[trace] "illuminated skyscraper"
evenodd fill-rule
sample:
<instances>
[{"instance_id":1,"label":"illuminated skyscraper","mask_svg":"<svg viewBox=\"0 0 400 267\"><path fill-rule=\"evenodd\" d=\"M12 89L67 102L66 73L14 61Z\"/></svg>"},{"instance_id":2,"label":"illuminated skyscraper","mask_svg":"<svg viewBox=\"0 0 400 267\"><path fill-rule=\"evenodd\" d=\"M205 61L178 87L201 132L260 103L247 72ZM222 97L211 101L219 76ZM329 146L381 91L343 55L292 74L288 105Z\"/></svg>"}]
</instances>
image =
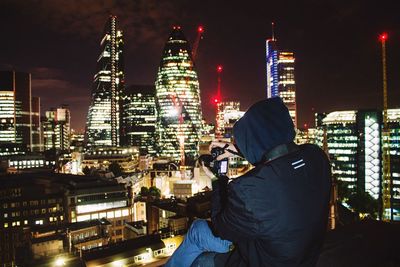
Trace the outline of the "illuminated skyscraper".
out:
<instances>
[{"instance_id":1,"label":"illuminated skyscraper","mask_svg":"<svg viewBox=\"0 0 400 267\"><path fill-rule=\"evenodd\" d=\"M162 57L156 80L156 89L157 123L158 153L162 156L172 157L175 161L183 161L186 159L182 155L183 150L186 158L193 159L198 155L198 146L201 130L201 120L202 116L199 84L191 54L190 46L183 33L180 27L176 26L172 31L165 46Z\"/></svg>"},{"instance_id":2,"label":"illuminated skyscraper","mask_svg":"<svg viewBox=\"0 0 400 267\"><path fill-rule=\"evenodd\" d=\"M12 71L0 71L0 143L8 143L23 144L27 146L28 150L33 151L41 151L40 123L40 98L36 97L32 97L31 86L31 74Z\"/></svg>"},{"instance_id":3,"label":"illuminated skyscraper","mask_svg":"<svg viewBox=\"0 0 400 267\"><path fill-rule=\"evenodd\" d=\"M294 52L291 52L278 50L277 41L274 37L266 41L266 57L267 87L267 98L280 96L288 108L294 124L296 128L297 126L296 92L295 77L294 73L295 61Z\"/></svg>"},{"instance_id":4,"label":"illuminated skyscraper","mask_svg":"<svg viewBox=\"0 0 400 267\"><path fill-rule=\"evenodd\" d=\"M86 130L87 146L118 146L120 135L120 118L119 114L120 110L120 98L124 85L123 50L123 46L122 31L117 29L117 20L116 16L111 16L106 24L103 37L100 42L101 50L97 62L97 72L95 75L92 90L91 102L88 113Z\"/></svg>"},{"instance_id":5,"label":"illuminated skyscraper","mask_svg":"<svg viewBox=\"0 0 400 267\"><path fill-rule=\"evenodd\" d=\"M155 146L155 134L156 118L155 95L155 85L134 85L125 88L125 92L122 98L123 113L121 114L122 118L122 125L121 125L123 133L121 136L121 145L138 147L141 155L156 155Z\"/></svg>"},{"instance_id":6,"label":"illuminated skyscraper","mask_svg":"<svg viewBox=\"0 0 400 267\"><path fill-rule=\"evenodd\" d=\"M42 123L43 129L44 149L49 150L54 149L60 151L68 151L70 148L70 137L71 133L70 122L70 111L67 106L62 106L58 108L53 108L45 112L45 117Z\"/></svg>"},{"instance_id":7,"label":"illuminated skyscraper","mask_svg":"<svg viewBox=\"0 0 400 267\"><path fill-rule=\"evenodd\" d=\"M318 114L316 119L317 131L317 142L321 147L325 142L332 166L332 174L348 188L351 193L367 192L375 199L380 199L382 195L382 127L383 123L382 118L382 112L375 110L362 110L354 111L338 111L327 114ZM393 214L394 220L400 220L400 109L388 109L388 120L391 131L389 144L390 148L391 174L392 184L391 204L392 210L385 210L384 213L388 215Z\"/></svg>"}]
</instances>

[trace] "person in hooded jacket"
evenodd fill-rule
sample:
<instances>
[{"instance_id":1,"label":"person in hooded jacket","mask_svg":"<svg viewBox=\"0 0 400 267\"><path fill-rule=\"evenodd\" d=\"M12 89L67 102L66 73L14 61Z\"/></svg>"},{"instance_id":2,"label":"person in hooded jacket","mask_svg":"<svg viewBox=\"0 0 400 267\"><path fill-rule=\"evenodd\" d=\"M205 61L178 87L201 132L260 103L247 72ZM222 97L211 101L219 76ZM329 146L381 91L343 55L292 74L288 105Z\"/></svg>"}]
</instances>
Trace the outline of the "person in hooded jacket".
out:
<instances>
[{"instance_id":1,"label":"person in hooded jacket","mask_svg":"<svg viewBox=\"0 0 400 267\"><path fill-rule=\"evenodd\" d=\"M257 102L251 106L241 119L236 122L233 129L235 144L220 142L213 142L210 147L225 147L225 153L219 156L218 160L232 156L239 152L255 167L236 179L215 179L210 171L205 169L206 173L211 176L213 189L211 215L211 227L203 220L196 220L191 226L184 241L165 265L166 266L315 266L323 243L327 227L331 181L330 164L326 155L318 146L307 144L298 146L294 142L295 132L292 120L286 107L280 98L271 98Z\"/></svg>"}]
</instances>

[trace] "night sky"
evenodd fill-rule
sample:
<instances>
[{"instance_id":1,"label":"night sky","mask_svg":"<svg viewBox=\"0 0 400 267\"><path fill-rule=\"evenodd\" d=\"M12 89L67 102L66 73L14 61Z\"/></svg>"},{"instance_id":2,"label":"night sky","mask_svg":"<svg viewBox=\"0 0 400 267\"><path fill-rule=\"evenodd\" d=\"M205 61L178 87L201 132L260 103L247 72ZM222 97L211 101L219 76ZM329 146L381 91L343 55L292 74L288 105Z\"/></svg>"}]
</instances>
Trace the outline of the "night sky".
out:
<instances>
[{"instance_id":1,"label":"night sky","mask_svg":"<svg viewBox=\"0 0 400 267\"><path fill-rule=\"evenodd\" d=\"M365 108L378 108L382 106L381 65L381 53L378 35L383 31L388 32L389 38L387 43L388 69L389 107L400 107L400 22L399 9L395 1L324 1L320 0L298 1L246 1L170 0L115 1L99 0L84 1L70 0L0 0L0 70L14 70L32 73L32 85L33 95L42 97L42 111L63 104L70 104L73 128L83 130L90 98L90 92L104 26L109 14L117 14L120 27L124 31L126 85L137 84L154 84L163 48L173 25L181 25L188 40L193 44L198 24L204 25L205 33L198 50L197 64L204 116L211 122L214 114L214 108L210 101L217 88L216 66L221 63L224 67L222 79L222 93L226 100L240 100L243 110L251 104L265 97L266 78L265 71L265 40L271 36L271 21L276 22L275 36L281 49L294 51L296 58L296 74L299 127L306 123L313 126L313 113L337 110Z\"/></svg>"}]
</instances>

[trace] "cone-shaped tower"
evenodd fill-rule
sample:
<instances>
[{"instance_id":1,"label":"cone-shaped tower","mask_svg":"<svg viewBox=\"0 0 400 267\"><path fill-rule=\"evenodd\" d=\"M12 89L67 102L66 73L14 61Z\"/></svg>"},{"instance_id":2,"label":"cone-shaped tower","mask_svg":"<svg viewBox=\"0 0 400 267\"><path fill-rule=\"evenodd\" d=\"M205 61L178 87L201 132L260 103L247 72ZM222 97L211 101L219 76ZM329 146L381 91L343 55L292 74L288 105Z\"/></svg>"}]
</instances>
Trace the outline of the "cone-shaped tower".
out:
<instances>
[{"instance_id":1,"label":"cone-shaped tower","mask_svg":"<svg viewBox=\"0 0 400 267\"><path fill-rule=\"evenodd\" d=\"M201 117L202 119L199 85L197 74L194 68L194 63L191 57L191 52L190 47L184 35L179 26L175 26L169 37L164 49L156 81L156 103L158 112L157 121L158 152L160 156L172 157L175 161L188 163L198 155L198 146L201 129Z\"/></svg>"},{"instance_id":2,"label":"cone-shaped tower","mask_svg":"<svg viewBox=\"0 0 400 267\"><path fill-rule=\"evenodd\" d=\"M92 89L91 102L88 113L86 129L86 141L88 146L119 146L120 112L120 96L122 92L124 84L124 74L122 52L123 45L122 32L117 27L117 20L116 16L111 16L106 24L103 37L100 44L101 48L99 57L97 61L97 72L95 75Z\"/></svg>"}]
</instances>

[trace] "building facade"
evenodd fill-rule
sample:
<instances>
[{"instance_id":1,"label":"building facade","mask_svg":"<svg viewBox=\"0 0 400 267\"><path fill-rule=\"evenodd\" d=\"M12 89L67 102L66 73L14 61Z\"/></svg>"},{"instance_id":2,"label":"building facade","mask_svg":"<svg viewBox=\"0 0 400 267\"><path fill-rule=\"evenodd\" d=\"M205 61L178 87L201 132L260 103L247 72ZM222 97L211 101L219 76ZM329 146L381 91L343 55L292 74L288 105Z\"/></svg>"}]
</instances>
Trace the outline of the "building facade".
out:
<instances>
[{"instance_id":1,"label":"building facade","mask_svg":"<svg viewBox=\"0 0 400 267\"><path fill-rule=\"evenodd\" d=\"M42 123L43 131L43 139L44 151L53 149L57 151L69 151L70 147L71 130L70 123L70 110L65 106L63 106L58 108L54 108L50 110L45 112L45 117Z\"/></svg>"},{"instance_id":2,"label":"building facade","mask_svg":"<svg viewBox=\"0 0 400 267\"><path fill-rule=\"evenodd\" d=\"M295 71L295 60L294 53L289 51L278 51L277 40L274 38L266 40L266 63L267 85L267 98L280 96L287 107L296 128L297 126L297 119L296 96Z\"/></svg>"},{"instance_id":3,"label":"building facade","mask_svg":"<svg viewBox=\"0 0 400 267\"><path fill-rule=\"evenodd\" d=\"M155 84L156 88L157 125L156 129L158 150L159 155L172 158L176 161L184 161L186 157L192 159L198 156L198 145L200 137L202 124L201 122L202 116L199 84L197 75L191 55L191 50L188 42L179 26L175 26L172 31L165 46L162 57Z\"/></svg>"},{"instance_id":4,"label":"building facade","mask_svg":"<svg viewBox=\"0 0 400 267\"><path fill-rule=\"evenodd\" d=\"M375 110L360 110L358 111L342 111L332 112L328 114L318 114L316 119L317 131L316 135L317 143L328 152L332 166L332 172L336 179L343 182L350 190L351 193L362 192L366 192L381 202L382 194L382 131L383 127L382 116L382 112ZM400 109L389 109L388 114L390 133L390 156L392 185L391 192L391 210L380 211L390 217L393 213L393 220L400 220Z\"/></svg>"},{"instance_id":5,"label":"building facade","mask_svg":"<svg viewBox=\"0 0 400 267\"><path fill-rule=\"evenodd\" d=\"M217 103L216 136L219 137L232 137L233 133L233 124L243 116L244 112L240 111L240 101L224 101Z\"/></svg>"},{"instance_id":6,"label":"building facade","mask_svg":"<svg viewBox=\"0 0 400 267\"><path fill-rule=\"evenodd\" d=\"M118 242L123 240L123 229L125 224L133 220L132 197L125 187L112 180L106 180L96 177L37 172L20 174L6 175L0 176L0 263L13 265L24 256L21 249L30 247L38 257L49 255L49 249L43 250L45 244L60 249L56 244L48 244L51 240L59 244L59 235L69 240L64 240L65 251L78 250L83 250L108 244L110 242ZM34 244L43 243L38 247ZM33 266L27 264L20 266Z\"/></svg>"},{"instance_id":7,"label":"building facade","mask_svg":"<svg viewBox=\"0 0 400 267\"><path fill-rule=\"evenodd\" d=\"M87 146L118 146L120 142L120 99L122 91L124 87L123 46L123 38L122 31L118 29L116 16L111 16L106 24L103 37L100 43L101 49L99 57L97 61L97 72L94 76L94 79L91 96L91 102L88 113L86 129Z\"/></svg>"},{"instance_id":8,"label":"building facade","mask_svg":"<svg viewBox=\"0 0 400 267\"><path fill-rule=\"evenodd\" d=\"M40 98L32 96L31 85L31 75L32 74L12 71L0 71L0 143L13 143L26 145L28 150L33 152L40 151L42 146L41 142L40 111Z\"/></svg>"},{"instance_id":9,"label":"building facade","mask_svg":"<svg viewBox=\"0 0 400 267\"><path fill-rule=\"evenodd\" d=\"M121 144L127 146L133 146L138 147L141 155L150 155L154 156L156 154L155 145L156 110L155 103L155 86L143 85L135 85L125 88L124 94L122 98L123 113L122 114L122 125L121 125L123 133L121 136Z\"/></svg>"}]
</instances>

